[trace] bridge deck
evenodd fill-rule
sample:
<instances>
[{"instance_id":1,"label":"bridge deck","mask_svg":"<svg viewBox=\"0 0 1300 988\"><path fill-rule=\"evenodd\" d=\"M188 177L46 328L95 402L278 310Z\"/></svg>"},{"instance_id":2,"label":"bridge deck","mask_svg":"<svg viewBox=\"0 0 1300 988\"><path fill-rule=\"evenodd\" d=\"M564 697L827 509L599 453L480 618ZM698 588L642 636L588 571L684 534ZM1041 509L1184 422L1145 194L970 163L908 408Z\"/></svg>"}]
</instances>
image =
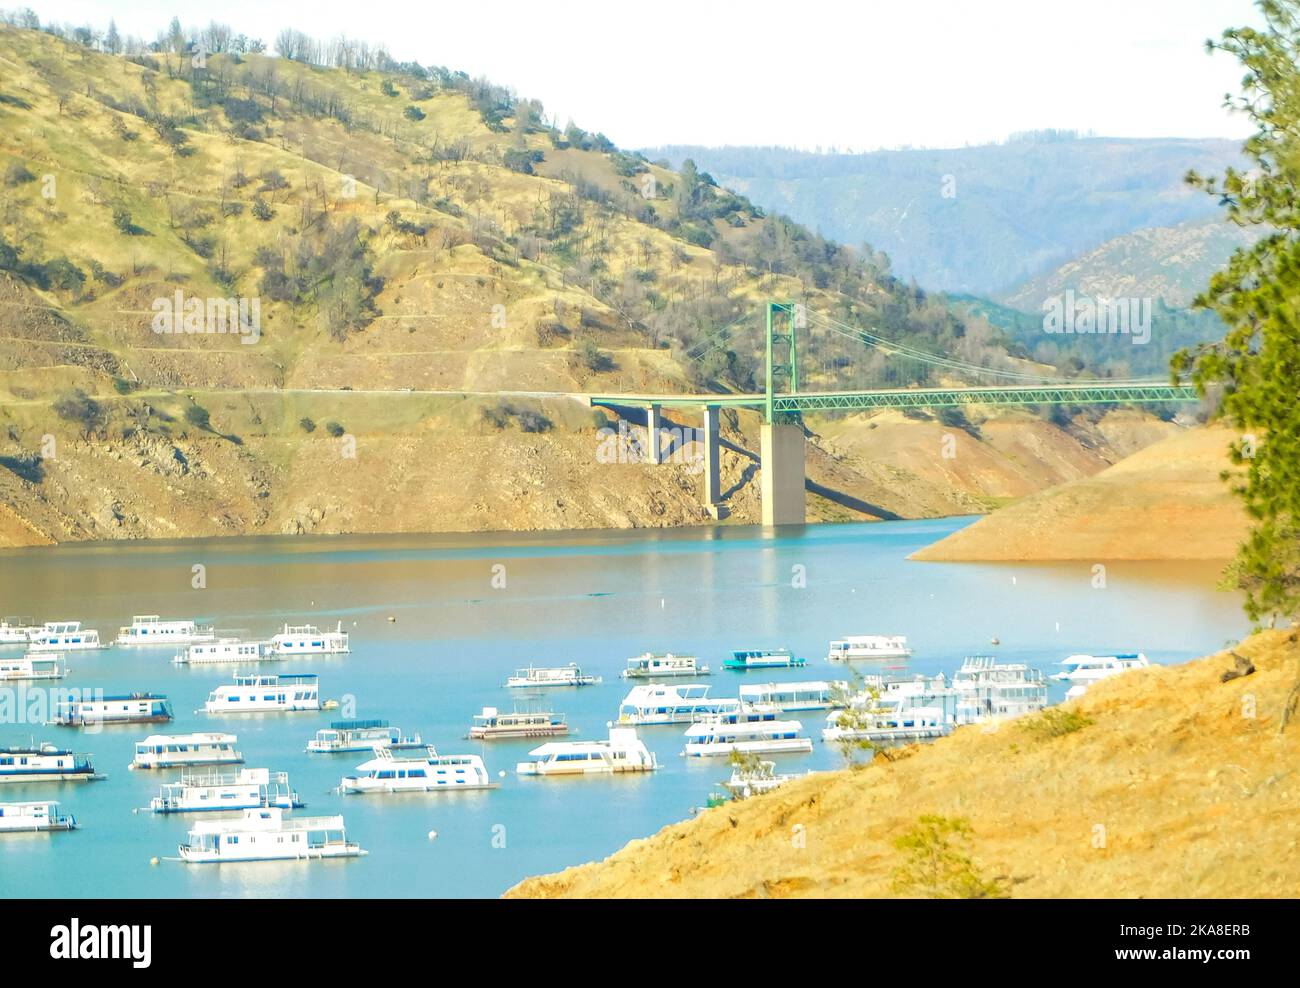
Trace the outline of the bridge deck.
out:
<instances>
[{"instance_id":1,"label":"bridge deck","mask_svg":"<svg viewBox=\"0 0 1300 988\"><path fill-rule=\"evenodd\" d=\"M1099 382L950 388L883 389L839 392L805 392L773 395L773 409L778 412L895 407L945 407L968 404L1013 405L1038 404L1090 404L1136 402L1190 402L1199 400L1194 388L1155 381L1131 381L1110 383ZM686 395L625 394L621 395L587 395L588 403L594 407L651 407L765 407L767 400L764 394L708 394Z\"/></svg>"}]
</instances>

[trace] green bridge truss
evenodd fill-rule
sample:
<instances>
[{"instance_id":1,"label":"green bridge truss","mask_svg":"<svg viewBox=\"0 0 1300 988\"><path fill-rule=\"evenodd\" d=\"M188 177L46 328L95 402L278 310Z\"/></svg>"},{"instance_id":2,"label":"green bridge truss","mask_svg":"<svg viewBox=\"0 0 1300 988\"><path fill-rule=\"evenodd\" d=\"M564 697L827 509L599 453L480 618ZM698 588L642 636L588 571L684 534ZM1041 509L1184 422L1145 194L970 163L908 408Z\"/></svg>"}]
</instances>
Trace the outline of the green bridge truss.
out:
<instances>
[{"instance_id":1,"label":"green bridge truss","mask_svg":"<svg viewBox=\"0 0 1300 988\"><path fill-rule=\"evenodd\" d=\"M1134 381L1026 384L953 388L874 389L839 392L800 392L795 337L799 307L794 303L768 302L766 316L766 388L763 394L650 395L646 394L588 395L591 406L621 407L746 407L763 409L767 422L799 412L823 410L854 410L888 408L932 408L968 405L991 405L1002 406L1068 404L1073 405L1160 402L1196 402L1198 398L1195 388L1156 381ZM778 391L780 380L786 381L789 391Z\"/></svg>"},{"instance_id":2,"label":"green bridge truss","mask_svg":"<svg viewBox=\"0 0 1300 988\"><path fill-rule=\"evenodd\" d=\"M1194 388L1164 384L1137 382L1111 385L1043 385L953 389L900 389L836 393L816 393L777 395L773 397L773 413L815 410L892 408L932 408L975 404L992 405L1091 404L1158 402L1192 402L1198 399Z\"/></svg>"}]
</instances>

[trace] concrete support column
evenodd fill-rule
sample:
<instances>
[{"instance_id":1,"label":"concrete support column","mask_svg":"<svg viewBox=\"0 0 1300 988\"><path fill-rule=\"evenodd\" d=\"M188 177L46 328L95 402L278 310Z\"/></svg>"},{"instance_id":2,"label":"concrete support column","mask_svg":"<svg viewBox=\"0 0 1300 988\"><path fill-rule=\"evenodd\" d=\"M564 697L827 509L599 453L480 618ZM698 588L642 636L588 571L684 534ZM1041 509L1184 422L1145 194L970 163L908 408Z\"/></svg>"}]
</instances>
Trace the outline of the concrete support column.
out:
<instances>
[{"instance_id":1,"label":"concrete support column","mask_svg":"<svg viewBox=\"0 0 1300 988\"><path fill-rule=\"evenodd\" d=\"M703 440L704 452L704 502L707 507L713 507L721 501L720 476L719 407L707 405L704 408Z\"/></svg>"},{"instance_id":2,"label":"concrete support column","mask_svg":"<svg viewBox=\"0 0 1300 988\"><path fill-rule=\"evenodd\" d=\"M805 438L801 425L764 423L761 428L761 483L762 521L764 526L789 525L801 525L805 523Z\"/></svg>"},{"instance_id":3,"label":"concrete support column","mask_svg":"<svg viewBox=\"0 0 1300 988\"><path fill-rule=\"evenodd\" d=\"M658 465L661 461L661 448L660 448L662 416L661 405L650 405L647 410L647 462Z\"/></svg>"}]
</instances>

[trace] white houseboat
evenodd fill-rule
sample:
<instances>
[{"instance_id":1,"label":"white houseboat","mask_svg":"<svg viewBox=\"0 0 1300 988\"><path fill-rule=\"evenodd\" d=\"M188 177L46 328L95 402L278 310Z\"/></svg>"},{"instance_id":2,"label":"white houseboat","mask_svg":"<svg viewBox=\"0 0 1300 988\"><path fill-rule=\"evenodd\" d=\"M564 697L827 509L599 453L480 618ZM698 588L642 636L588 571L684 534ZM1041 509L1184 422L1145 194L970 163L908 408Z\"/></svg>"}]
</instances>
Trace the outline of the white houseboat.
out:
<instances>
[{"instance_id":1,"label":"white houseboat","mask_svg":"<svg viewBox=\"0 0 1300 988\"><path fill-rule=\"evenodd\" d=\"M1014 717L1042 710L1047 704L1047 683L1042 672L1021 663L999 663L993 656L972 656L966 658L951 682L951 688L956 697L955 721L958 725Z\"/></svg>"},{"instance_id":2,"label":"white houseboat","mask_svg":"<svg viewBox=\"0 0 1300 988\"><path fill-rule=\"evenodd\" d=\"M191 644L172 659L174 664L250 664L283 657L278 653L273 653L267 643L259 642L248 642L235 638L222 638L212 642Z\"/></svg>"},{"instance_id":3,"label":"white houseboat","mask_svg":"<svg viewBox=\"0 0 1300 988\"><path fill-rule=\"evenodd\" d=\"M60 726L84 726L91 724L159 723L172 721L174 717L171 705L166 696L149 693L132 693L123 695L83 698L64 698L59 700L56 705L53 723Z\"/></svg>"},{"instance_id":4,"label":"white houseboat","mask_svg":"<svg viewBox=\"0 0 1300 988\"><path fill-rule=\"evenodd\" d=\"M731 777L721 784L737 799L744 799L776 789L788 782L812 773L777 773L773 761L759 761L756 766L746 767L738 765L733 768Z\"/></svg>"},{"instance_id":5,"label":"white houseboat","mask_svg":"<svg viewBox=\"0 0 1300 988\"><path fill-rule=\"evenodd\" d=\"M66 674L66 669L62 663L63 658L62 654L52 654L40 655L29 653L21 657L0 658L0 681L54 680L63 678Z\"/></svg>"},{"instance_id":6,"label":"white houseboat","mask_svg":"<svg viewBox=\"0 0 1300 988\"><path fill-rule=\"evenodd\" d=\"M934 739L946 735L952 727L942 706L929 706L904 702L895 706L886 705L876 709L856 710L851 714L841 710L833 711L828 715L826 725L822 732L822 739L829 743L863 740L882 743L895 742L900 743Z\"/></svg>"},{"instance_id":7,"label":"white houseboat","mask_svg":"<svg viewBox=\"0 0 1300 988\"><path fill-rule=\"evenodd\" d=\"M1143 653L1121 653L1108 655L1075 654L1060 662L1062 671L1053 675L1051 679L1073 683L1067 694L1067 699L1082 695L1092 683L1130 670L1149 666L1149 661Z\"/></svg>"},{"instance_id":8,"label":"white houseboat","mask_svg":"<svg viewBox=\"0 0 1300 988\"><path fill-rule=\"evenodd\" d=\"M550 712L500 712L496 707L484 707L481 714L475 716L467 738L474 740L487 740L562 736L568 734L569 728L564 715Z\"/></svg>"},{"instance_id":9,"label":"white houseboat","mask_svg":"<svg viewBox=\"0 0 1300 988\"><path fill-rule=\"evenodd\" d=\"M120 628L115 644L123 646L185 644L213 641L216 636L212 627L197 624L194 620L164 620L158 615L136 615L129 626Z\"/></svg>"},{"instance_id":10,"label":"white houseboat","mask_svg":"<svg viewBox=\"0 0 1300 988\"><path fill-rule=\"evenodd\" d=\"M318 677L313 674L275 675L252 674L235 677L234 684L224 684L211 692L203 710L210 714L216 714L319 711L320 707Z\"/></svg>"},{"instance_id":11,"label":"white houseboat","mask_svg":"<svg viewBox=\"0 0 1300 988\"><path fill-rule=\"evenodd\" d=\"M246 809L239 820L203 820L193 825L179 851L181 858L188 863L216 863L356 857L368 853L356 843L347 841L343 816L290 818L285 816L282 808Z\"/></svg>"},{"instance_id":12,"label":"white houseboat","mask_svg":"<svg viewBox=\"0 0 1300 988\"><path fill-rule=\"evenodd\" d=\"M184 774L179 781L164 783L159 794L150 801L150 810L158 814L228 811L273 807L292 809L304 805L290 786L287 773L281 772L273 773L265 768L246 768L236 772Z\"/></svg>"},{"instance_id":13,"label":"white houseboat","mask_svg":"<svg viewBox=\"0 0 1300 988\"><path fill-rule=\"evenodd\" d=\"M730 657L725 660L723 664L725 669L736 671L745 671L753 669L776 668L798 668L806 665L806 659L794 656L790 649L780 648L776 649L747 649L733 650Z\"/></svg>"},{"instance_id":14,"label":"white houseboat","mask_svg":"<svg viewBox=\"0 0 1300 988\"><path fill-rule=\"evenodd\" d=\"M633 728L610 728L608 740L548 742L529 752L530 761L517 763L516 769L517 775L551 776L558 775L634 773L653 771L659 767L654 754L648 750Z\"/></svg>"},{"instance_id":15,"label":"white houseboat","mask_svg":"<svg viewBox=\"0 0 1300 988\"><path fill-rule=\"evenodd\" d=\"M899 635L864 635L862 636L849 636L830 642L828 657L829 661L848 661L899 658L908 658L913 652L908 646L906 637Z\"/></svg>"},{"instance_id":16,"label":"white houseboat","mask_svg":"<svg viewBox=\"0 0 1300 988\"><path fill-rule=\"evenodd\" d=\"M236 748L237 736L232 734L212 733L195 733L175 736L153 735L135 744L131 769L158 769L199 765L243 764L244 757Z\"/></svg>"},{"instance_id":17,"label":"white houseboat","mask_svg":"<svg viewBox=\"0 0 1300 988\"><path fill-rule=\"evenodd\" d=\"M68 831L77 828L76 819L71 815L63 815L58 812L59 803L55 801L0 803L0 834L18 832Z\"/></svg>"},{"instance_id":18,"label":"white houseboat","mask_svg":"<svg viewBox=\"0 0 1300 988\"><path fill-rule=\"evenodd\" d=\"M46 622L30 643L30 651L53 652L98 649L102 647L97 630L82 629L80 622L71 621Z\"/></svg>"},{"instance_id":19,"label":"white houseboat","mask_svg":"<svg viewBox=\"0 0 1300 988\"><path fill-rule=\"evenodd\" d=\"M482 759L477 755L438 755L434 746L428 746L424 752L395 753L389 749L376 749L375 757L357 766L354 775L342 778L339 789L343 794L358 794L492 789L497 787L490 779Z\"/></svg>"},{"instance_id":20,"label":"white houseboat","mask_svg":"<svg viewBox=\"0 0 1300 988\"><path fill-rule=\"evenodd\" d=\"M625 678L660 679L658 678L708 675L710 671L708 665L701 665L695 656L645 652L639 656L627 659L627 668L620 674Z\"/></svg>"},{"instance_id":21,"label":"white houseboat","mask_svg":"<svg viewBox=\"0 0 1300 988\"><path fill-rule=\"evenodd\" d=\"M739 709L741 701L735 698L709 699L708 694L710 687L704 684L646 684L633 687L619 706L618 723L635 726L664 725L696 722L704 716Z\"/></svg>"},{"instance_id":22,"label":"white houseboat","mask_svg":"<svg viewBox=\"0 0 1300 988\"><path fill-rule=\"evenodd\" d=\"M844 706L848 692L848 683L844 681L807 681L803 682L772 683L748 685L739 687L739 698L742 703L773 705L786 712L832 709L837 706Z\"/></svg>"},{"instance_id":23,"label":"white houseboat","mask_svg":"<svg viewBox=\"0 0 1300 988\"><path fill-rule=\"evenodd\" d=\"M36 746L22 746L0 747L0 784L9 784L64 781L91 781L104 778L95 772L90 755L77 753L46 743Z\"/></svg>"},{"instance_id":24,"label":"white houseboat","mask_svg":"<svg viewBox=\"0 0 1300 988\"><path fill-rule=\"evenodd\" d=\"M745 754L810 753L813 746L812 739L798 735L803 726L799 721L778 719L779 710L771 706L748 706L737 711L711 716L689 727L685 733L686 741L683 754L689 757L727 756L735 752Z\"/></svg>"},{"instance_id":25,"label":"white houseboat","mask_svg":"<svg viewBox=\"0 0 1300 988\"><path fill-rule=\"evenodd\" d=\"M314 739L308 742L306 751L310 753L334 753L367 752L380 748L401 750L427 747L418 733L411 736L403 736L400 729L389 726L388 720L349 720L334 722L327 728L318 730Z\"/></svg>"},{"instance_id":26,"label":"white houseboat","mask_svg":"<svg viewBox=\"0 0 1300 988\"><path fill-rule=\"evenodd\" d=\"M34 640L43 631L42 626L34 624L30 618L20 617L7 617L0 620L0 648L26 645Z\"/></svg>"},{"instance_id":27,"label":"white houseboat","mask_svg":"<svg viewBox=\"0 0 1300 988\"><path fill-rule=\"evenodd\" d=\"M601 677L584 673L575 662L562 667L529 667L517 670L515 675L508 678L505 685L509 688L542 688L588 686L601 683Z\"/></svg>"},{"instance_id":28,"label":"white houseboat","mask_svg":"<svg viewBox=\"0 0 1300 988\"><path fill-rule=\"evenodd\" d=\"M343 630L340 620L334 631L323 631L312 625L293 626L285 624L282 631L271 637L268 651L276 655L312 655L348 653L350 649L349 642L349 633Z\"/></svg>"}]
</instances>

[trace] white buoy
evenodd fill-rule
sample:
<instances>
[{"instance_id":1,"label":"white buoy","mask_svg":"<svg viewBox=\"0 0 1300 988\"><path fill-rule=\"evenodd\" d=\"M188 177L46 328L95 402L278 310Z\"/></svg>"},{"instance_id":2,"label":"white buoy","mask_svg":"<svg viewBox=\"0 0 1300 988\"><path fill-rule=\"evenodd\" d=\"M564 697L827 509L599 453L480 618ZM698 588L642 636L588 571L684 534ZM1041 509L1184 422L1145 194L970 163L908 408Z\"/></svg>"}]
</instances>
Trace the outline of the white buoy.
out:
<instances>
[{"instance_id":1,"label":"white buoy","mask_svg":"<svg viewBox=\"0 0 1300 988\"><path fill-rule=\"evenodd\" d=\"M507 777L507 772L504 770L499 770L498 776L503 779Z\"/></svg>"},{"instance_id":2,"label":"white buoy","mask_svg":"<svg viewBox=\"0 0 1300 988\"><path fill-rule=\"evenodd\" d=\"M150 866L156 866L160 864L160 858L156 856L150 858Z\"/></svg>"},{"instance_id":3,"label":"white buoy","mask_svg":"<svg viewBox=\"0 0 1300 988\"><path fill-rule=\"evenodd\" d=\"M430 830L427 835L427 839L431 841L435 840L438 835L436 830Z\"/></svg>"},{"instance_id":4,"label":"white buoy","mask_svg":"<svg viewBox=\"0 0 1300 988\"><path fill-rule=\"evenodd\" d=\"M389 623L395 623L396 619L394 615L389 615L387 619Z\"/></svg>"}]
</instances>

